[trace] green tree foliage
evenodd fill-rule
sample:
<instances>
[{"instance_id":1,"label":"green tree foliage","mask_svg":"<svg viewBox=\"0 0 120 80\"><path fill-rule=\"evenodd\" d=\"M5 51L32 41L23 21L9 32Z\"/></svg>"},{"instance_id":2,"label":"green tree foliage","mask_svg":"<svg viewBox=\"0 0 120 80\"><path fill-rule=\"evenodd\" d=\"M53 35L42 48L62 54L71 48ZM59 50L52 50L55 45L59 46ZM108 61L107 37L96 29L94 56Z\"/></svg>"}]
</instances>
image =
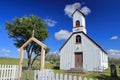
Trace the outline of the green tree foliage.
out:
<instances>
[{"instance_id":1,"label":"green tree foliage","mask_svg":"<svg viewBox=\"0 0 120 80\"><path fill-rule=\"evenodd\" d=\"M29 15L31 16L26 17L28 16L24 16L21 18L15 17L12 22L6 22L6 29L8 32L9 37L12 38L13 38L14 42L14 45L18 48L19 48L33 35L32 33L33 29L35 33L34 32L34 37L38 39L38 40L43 42L48 36L48 31L46 27L47 26L41 18L34 15ZM36 57L36 56L40 56L41 46L40 46L34 42L31 42L25 49L27 53L28 57L27 55L28 59L28 68L32 68L31 67ZM32 54L36 54L35 58L34 57L33 61L31 60L32 56ZM50 49L45 50L48 52L49 50Z\"/></svg>"},{"instance_id":2,"label":"green tree foliage","mask_svg":"<svg viewBox=\"0 0 120 80\"><path fill-rule=\"evenodd\" d=\"M49 53L51 54L47 54L45 58L48 62L49 60L51 64L56 64L54 67L54 69L59 69L60 67L60 55L56 53Z\"/></svg>"},{"instance_id":3,"label":"green tree foliage","mask_svg":"<svg viewBox=\"0 0 120 80\"><path fill-rule=\"evenodd\" d=\"M56 53L49 53L51 54L47 54L45 58L46 60L51 62L52 63L59 62L60 60L60 55L59 55Z\"/></svg>"},{"instance_id":4,"label":"green tree foliage","mask_svg":"<svg viewBox=\"0 0 120 80\"><path fill-rule=\"evenodd\" d=\"M120 57L119 59L115 58L109 58L109 65L113 64L118 65L120 66Z\"/></svg>"}]
</instances>

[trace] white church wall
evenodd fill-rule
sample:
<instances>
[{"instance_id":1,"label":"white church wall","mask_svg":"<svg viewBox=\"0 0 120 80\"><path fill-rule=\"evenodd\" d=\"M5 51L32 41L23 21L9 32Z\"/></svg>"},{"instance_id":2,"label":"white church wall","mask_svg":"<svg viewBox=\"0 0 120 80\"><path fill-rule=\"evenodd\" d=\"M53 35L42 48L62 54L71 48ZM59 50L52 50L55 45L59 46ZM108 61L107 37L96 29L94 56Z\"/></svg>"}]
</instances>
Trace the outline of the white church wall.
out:
<instances>
[{"instance_id":1,"label":"white church wall","mask_svg":"<svg viewBox=\"0 0 120 80\"><path fill-rule=\"evenodd\" d=\"M87 69L89 71L94 71L96 68L101 67L102 63L101 60L101 56L100 52L101 54L101 49L96 45L92 42L90 42L92 41L88 39L85 35L81 35L82 37L82 39L83 43L82 41L83 53L83 58L84 60L83 61L84 65L83 63L83 68ZM104 64L103 63L103 65L104 65ZM106 63L106 65L107 65L107 64Z\"/></svg>"},{"instance_id":2,"label":"white church wall","mask_svg":"<svg viewBox=\"0 0 120 80\"><path fill-rule=\"evenodd\" d=\"M103 70L108 68L108 56L105 52L100 50L100 64L98 68L100 69L98 70L102 72Z\"/></svg>"},{"instance_id":3,"label":"white church wall","mask_svg":"<svg viewBox=\"0 0 120 80\"><path fill-rule=\"evenodd\" d=\"M73 28L73 32L77 32L82 31L85 33L87 33L86 28L84 27L76 27L78 28Z\"/></svg>"},{"instance_id":4,"label":"white church wall","mask_svg":"<svg viewBox=\"0 0 120 80\"><path fill-rule=\"evenodd\" d=\"M102 55L101 60L101 68L106 69L108 68L108 55L103 52L101 52L101 57Z\"/></svg>"},{"instance_id":5,"label":"white church wall","mask_svg":"<svg viewBox=\"0 0 120 80\"><path fill-rule=\"evenodd\" d=\"M94 58L98 56L95 56L96 49L95 49L93 44L91 43L89 39L86 38L86 36L82 35L82 40L83 54L83 61L84 65L83 63L83 68L89 71L93 70L93 66L95 66L95 62L96 60L95 59L97 58ZM96 63L96 65L97 65L97 64Z\"/></svg>"},{"instance_id":6,"label":"white church wall","mask_svg":"<svg viewBox=\"0 0 120 80\"><path fill-rule=\"evenodd\" d=\"M107 67L108 66L108 62L107 62L108 60L107 55L101 51L102 50L84 35L82 34L84 33L77 33L79 34L74 34L64 46L64 48L62 48L60 52L61 56L60 61L60 69L65 70L67 70L71 68L75 68L75 57L74 53L77 52L83 52L83 68L89 71L93 71L97 68L101 68L103 66ZM80 44L76 44L75 41L76 35L81 35L82 43ZM103 63L102 57L102 53L105 54L104 57L104 61Z\"/></svg>"},{"instance_id":7,"label":"white church wall","mask_svg":"<svg viewBox=\"0 0 120 80\"><path fill-rule=\"evenodd\" d=\"M60 54L61 54L60 57L60 69L65 70L67 70L71 68L74 68L74 41L73 43L74 39L73 37L75 36L72 36L70 40L63 46L65 47L61 49Z\"/></svg>"}]
</instances>

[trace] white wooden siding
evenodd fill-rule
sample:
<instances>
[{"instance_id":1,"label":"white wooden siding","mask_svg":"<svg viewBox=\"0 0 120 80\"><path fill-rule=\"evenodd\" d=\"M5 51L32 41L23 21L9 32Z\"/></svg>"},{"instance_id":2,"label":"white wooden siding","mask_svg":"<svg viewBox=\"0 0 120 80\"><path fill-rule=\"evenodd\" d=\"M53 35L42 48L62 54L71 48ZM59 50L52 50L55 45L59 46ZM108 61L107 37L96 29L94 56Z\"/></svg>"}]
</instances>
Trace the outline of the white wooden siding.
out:
<instances>
[{"instance_id":1,"label":"white wooden siding","mask_svg":"<svg viewBox=\"0 0 120 80\"><path fill-rule=\"evenodd\" d=\"M71 68L75 68L75 57L74 53L77 52L83 52L83 68L87 70L88 71L93 71L97 68L99 67L100 68L104 66L104 67L108 68L108 56L95 44L82 33L76 33L78 34L73 34L73 35L69 40L64 46L61 50L60 53L61 54L60 61L60 69L67 70ZM81 35L82 43L78 45L79 44L74 43L76 42L75 38L76 40L76 35ZM102 58L102 54L104 54L104 60L105 60L103 63ZM76 48L79 47L79 49Z\"/></svg>"},{"instance_id":2,"label":"white wooden siding","mask_svg":"<svg viewBox=\"0 0 120 80\"><path fill-rule=\"evenodd\" d=\"M80 26L84 26L83 27L75 28L73 28L73 32L84 31L82 32L86 33L86 29L85 26L86 28L85 23L85 17L82 15L84 14L82 14L78 11L76 11L73 16L73 27L76 27L76 21L79 20L80 22Z\"/></svg>"},{"instance_id":3,"label":"white wooden siding","mask_svg":"<svg viewBox=\"0 0 120 80\"><path fill-rule=\"evenodd\" d=\"M66 69L74 68L74 53L73 55L74 51L74 45L75 47L74 43L75 44L74 40L75 41L74 39L76 38L72 38L75 36L72 36L72 37L64 46L61 50L60 53L61 54L60 61L61 59L60 64L61 69L68 70Z\"/></svg>"},{"instance_id":4,"label":"white wooden siding","mask_svg":"<svg viewBox=\"0 0 120 80\"><path fill-rule=\"evenodd\" d=\"M76 21L79 20L80 21L80 25L85 27L85 19L83 15L78 11L76 11L73 16L73 27L77 26L76 25Z\"/></svg>"},{"instance_id":5,"label":"white wooden siding","mask_svg":"<svg viewBox=\"0 0 120 80\"><path fill-rule=\"evenodd\" d=\"M85 68L86 64L87 66L87 70L90 71L94 71L94 69L99 68L97 67L102 68L103 66L102 64L104 63L101 61L101 56L102 58L101 53L107 56L106 53L101 50L101 48L100 48L89 39L84 35L83 34L81 35L83 40L82 46L83 48L84 58L83 56L84 60L83 58L84 62L82 63L84 63L83 67ZM106 61L107 64L105 65L104 65L106 68L108 64L109 63ZM106 56L106 60L108 59Z\"/></svg>"},{"instance_id":6,"label":"white wooden siding","mask_svg":"<svg viewBox=\"0 0 120 80\"><path fill-rule=\"evenodd\" d=\"M94 68L98 68L96 67L100 66L100 61L99 63L100 59L99 61L100 57L100 55L99 54L100 50L99 50L98 46L97 46L92 42L90 42L92 41L88 39L85 35L81 35L82 37L83 44L82 42L82 44L84 56L83 59L83 64L84 62L83 66L86 70L90 71L94 71ZM86 68L86 66L87 66L87 67Z\"/></svg>"}]
</instances>

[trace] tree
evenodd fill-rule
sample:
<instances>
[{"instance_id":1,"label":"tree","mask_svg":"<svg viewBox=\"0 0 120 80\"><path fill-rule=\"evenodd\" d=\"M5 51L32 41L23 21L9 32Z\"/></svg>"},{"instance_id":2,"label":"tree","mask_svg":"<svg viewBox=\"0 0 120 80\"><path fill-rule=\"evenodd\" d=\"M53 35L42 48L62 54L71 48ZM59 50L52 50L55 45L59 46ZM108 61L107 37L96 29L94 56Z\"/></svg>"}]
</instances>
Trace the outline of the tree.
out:
<instances>
[{"instance_id":1,"label":"tree","mask_svg":"<svg viewBox=\"0 0 120 80\"><path fill-rule=\"evenodd\" d=\"M119 63L120 65L120 58L108 58L109 65L114 64L118 65Z\"/></svg>"},{"instance_id":2,"label":"tree","mask_svg":"<svg viewBox=\"0 0 120 80\"><path fill-rule=\"evenodd\" d=\"M59 63L60 59L60 55L59 55L56 53L49 53L51 54L47 54L45 58L46 58L47 61L51 61L51 63L54 63L58 61Z\"/></svg>"},{"instance_id":3,"label":"tree","mask_svg":"<svg viewBox=\"0 0 120 80\"><path fill-rule=\"evenodd\" d=\"M26 17L28 16L24 16L21 18L15 17L12 22L6 22L6 30L8 31L8 35L11 39L12 37L14 41L14 45L18 48L19 48L33 35L32 33L33 29L35 33L34 32L34 37L43 42L48 36L48 31L46 27L47 26L41 18L34 15L29 15L31 16ZM25 49L27 54L28 60L28 68L31 69L33 63L37 56L40 56L41 46L40 46L34 42L30 43ZM33 60L34 61L31 60L32 56L32 54L36 54L36 55ZM48 51L49 51L49 49L45 50Z\"/></svg>"}]
</instances>

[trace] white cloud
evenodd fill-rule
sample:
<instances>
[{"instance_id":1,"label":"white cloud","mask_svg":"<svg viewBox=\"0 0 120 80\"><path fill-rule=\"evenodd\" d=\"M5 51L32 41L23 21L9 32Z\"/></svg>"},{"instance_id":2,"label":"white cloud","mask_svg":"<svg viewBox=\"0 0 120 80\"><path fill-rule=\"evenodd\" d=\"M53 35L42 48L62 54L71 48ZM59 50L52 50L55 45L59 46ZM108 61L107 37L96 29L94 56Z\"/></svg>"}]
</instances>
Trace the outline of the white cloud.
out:
<instances>
[{"instance_id":1,"label":"white cloud","mask_svg":"<svg viewBox=\"0 0 120 80\"><path fill-rule=\"evenodd\" d=\"M114 40L115 40L119 38L118 36L113 36L109 39Z\"/></svg>"},{"instance_id":2,"label":"white cloud","mask_svg":"<svg viewBox=\"0 0 120 80\"><path fill-rule=\"evenodd\" d=\"M11 51L7 49L5 49L4 48L0 50L0 52L10 53L9 52Z\"/></svg>"},{"instance_id":3,"label":"white cloud","mask_svg":"<svg viewBox=\"0 0 120 80\"><path fill-rule=\"evenodd\" d=\"M66 40L71 34L71 32L69 32L66 30L60 30L60 31L55 33L55 38L58 40Z\"/></svg>"},{"instance_id":4,"label":"white cloud","mask_svg":"<svg viewBox=\"0 0 120 80\"><path fill-rule=\"evenodd\" d=\"M92 12L91 11L87 6L85 6L81 8L81 4L77 2L73 4L70 4L66 5L64 10L66 15L68 15L70 18L71 16L76 9L79 9L82 13L83 11L83 14L87 15Z\"/></svg>"},{"instance_id":5,"label":"white cloud","mask_svg":"<svg viewBox=\"0 0 120 80\"><path fill-rule=\"evenodd\" d=\"M48 53L50 53L57 54L58 52L59 51L55 51L51 52Z\"/></svg>"},{"instance_id":6,"label":"white cloud","mask_svg":"<svg viewBox=\"0 0 120 80\"><path fill-rule=\"evenodd\" d=\"M11 51L7 49L4 48L0 50L0 52L2 52L2 54L0 56L1 57L10 57L10 54L9 54Z\"/></svg>"},{"instance_id":7,"label":"white cloud","mask_svg":"<svg viewBox=\"0 0 120 80\"><path fill-rule=\"evenodd\" d=\"M108 56L111 58L120 58L120 50L111 49L106 52L108 52Z\"/></svg>"},{"instance_id":8,"label":"white cloud","mask_svg":"<svg viewBox=\"0 0 120 80\"><path fill-rule=\"evenodd\" d=\"M77 2L73 4L66 5L64 10L66 15L68 15L70 18L72 14L75 10L80 8L81 6L81 4Z\"/></svg>"},{"instance_id":9,"label":"white cloud","mask_svg":"<svg viewBox=\"0 0 120 80\"><path fill-rule=\"evenodd\" d=\"M5 57L9 57L11 56L7 53L5 53Z\"/></svg>"},{"instance_id":10,"label":"white cloud","mask_svg":"<svg viewBox=\"0 0 120 80\"><path fill-rule=\"evenodd\" d=\"M56 24L58 22L51 19L44 19L45 23L50 27L54 27Z\"/></svg>"},{"instance_id":11,"label":"white cloud","mask_svg":"<svg viewBox=\"0 0 120 80\"><path fill-rule=\"evenodd\" d=\"M87 6L84 7L82 7L80 11L83 13L85 14L83 15L87 15L92 12L91 11Z\"/></svg>"},{"instance_id":12,"label":"white cloud","mask_svg":"<svg viewBox=\"0 0 120 80\"><path fill-rule=\"evenodd\" d=\"M111 49L109 50L108 51L108 52L112 52L113 54L113 52L118 53L120 53L120 50Z\"/></svg>"},{"instance_id":13,"label":"white cloud","mask_svg":"<svg viewBox=\"0 0 120 80\"><path fill-rule=\"evenodd\" d=\"M19 52L20 52L20 48L16 50L18 51Z\"/></svg>"}]
</instances>

